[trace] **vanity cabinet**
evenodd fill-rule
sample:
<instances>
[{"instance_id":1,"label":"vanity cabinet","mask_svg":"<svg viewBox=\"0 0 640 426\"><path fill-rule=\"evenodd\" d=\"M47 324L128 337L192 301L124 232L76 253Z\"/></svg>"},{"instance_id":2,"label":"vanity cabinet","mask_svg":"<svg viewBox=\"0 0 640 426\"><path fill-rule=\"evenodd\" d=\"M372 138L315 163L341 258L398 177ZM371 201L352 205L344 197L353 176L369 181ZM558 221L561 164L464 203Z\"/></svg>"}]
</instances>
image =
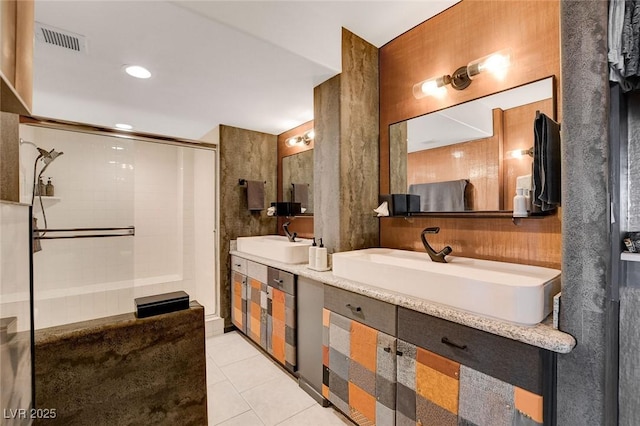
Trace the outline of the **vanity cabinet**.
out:
<instances>
[{"instance_id":1,"label":"vanity cabinet","mask_svg":"<svg viewBox=\"0 0 640 426\"><path fill-rule=\"evenodd\" d=\"M396 389L396 340L395 336L396 306L387 303L329 286L325 286L325 308L323 312L323 396L359 425L395 425Z\"/></svg>"},{"instance_id":2,"label":"vanity cabinet","mask_svg":"<svg viewBox=\"0 0 640 426\"><path fill-rule=\"evenodd\" d=\"M232 255L231 260L231 319L234 326L257 344L288 370L292 372L296 371L297 348L296 323L296 278L293 274L273 268L263 264Z\"/></svg>"},{"instance_id":3,"label":"vanity cabinet","mask_svg":"<svg viewBox=\"0 0 640 426\"><path fill-rule=\"evenodd\" d=\"M554 388L555 354L549 351L381 301L326 285L323 318L323 396L359 425L475 425L479 426L512 425L525 426L554 425Z\"/></svg>"},{"instance_id":4,"label":"vanity cabinet","mask_svg":"<svg viewBox=\"0 0 640 426\"><path fill-rule=\"evenodd\" d=\"M464 424L487 425L554 425L554 387L555 355L549 351L401 307L398 307L398 350L397 425L427 424L448 425Z\"/></svg>"}]
</instances>

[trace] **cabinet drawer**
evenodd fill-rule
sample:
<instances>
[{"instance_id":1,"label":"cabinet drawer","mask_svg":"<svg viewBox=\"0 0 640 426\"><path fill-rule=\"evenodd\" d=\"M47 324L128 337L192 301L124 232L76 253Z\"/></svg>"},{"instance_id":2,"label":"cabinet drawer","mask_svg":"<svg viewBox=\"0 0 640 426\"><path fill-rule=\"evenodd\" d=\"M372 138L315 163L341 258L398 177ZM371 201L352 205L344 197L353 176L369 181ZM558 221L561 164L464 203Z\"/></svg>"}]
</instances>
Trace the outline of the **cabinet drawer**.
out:
<instances>
[{"instance_id":1,"label":"cabinet drawer","mask_svg":"<svg viewBox=\"0 0 640 426\"><path fill-rule=\"evenodd\" d=\"M242 274L247 275L247 260L243 258L236 256L232 255L231 258L231 269L236 272L238 272Z\"/></svg>"},{"instance_id":2,"label":"cabinet drawer","mask_svg":"<svg viewBox=\"0 0 640 426\"><path fill-rule=\"evenodd\" d=\"M266 265L247 260L247 275L251 278L255 279L263 283L267 283L268 279L268 268Z\"/></svg>"},{"instance_id":3,"label":"cabinet drawer","mask_svg":"<svg viewBox=\"0 0 640 426\"><path fill-rule=\"evenodd\" d=\"M388 303L365 296L327 285L324 285L324 306L329 310L337 313L350 319L357 321L395 337L396 335L396 306Z\"/></svg>"},{"instance_id":4,"label":"cabinet drawer","mask_svg":"<svg viewBox=\"0 0 640 426\"><path fill-rule=\"evenodd\" d=\"M398 311L398 338L428 350L511 384L542 396L544 388L543 378L548 351L523 343L408 309L399 306Z\"/></svg>"},{"instance_id":5,"label":"cabinet drawer","mask_svg":"<svg viewBox=\"0 0 640 426\"><path fill-rule=\"evenodd\" d=\"M268 270L268 277L267 284L271 286L279 289L291 295L295 295L295 284L294 275L288 272L282 271L281 270L269 267Z\"/></svg>"}]
</instances>

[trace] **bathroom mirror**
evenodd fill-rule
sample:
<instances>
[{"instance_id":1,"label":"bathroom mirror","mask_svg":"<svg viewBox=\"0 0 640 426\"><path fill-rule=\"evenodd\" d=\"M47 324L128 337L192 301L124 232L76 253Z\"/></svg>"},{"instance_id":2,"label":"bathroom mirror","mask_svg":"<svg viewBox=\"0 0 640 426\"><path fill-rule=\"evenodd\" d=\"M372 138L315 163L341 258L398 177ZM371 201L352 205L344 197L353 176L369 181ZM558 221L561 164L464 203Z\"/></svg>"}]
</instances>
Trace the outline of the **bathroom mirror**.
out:
<instances>
[{"instance_id":1,"label":"bathroom mirror","mask_svg":"<svg viewBox=\"0 0 640 426\"><path fill-rule=\"evenodd\" d=\"M525 152L533 147L533 125L537 110L555 119L554 77L541 80L391 125L390 130L390 193L421 193L422 208L419 214L495 212L512 210L517 177L531 175L532 157ZM424 203L425 196L444 201Z\"/></svg>"},{"instance_id":2,"label":"bathroom mirror","mask_svg":"<svg viewBox=\"0 0 640 426\"><path fill-rule=\"evenodd\" d=\"M282 162L282 187L283 201L288 202L301 202L302 208L306 208L301 215L313 215L313 170L314 166L313 159L313 150L309 149L289 156L283 157Z\"/></svg>"}]
</instances>

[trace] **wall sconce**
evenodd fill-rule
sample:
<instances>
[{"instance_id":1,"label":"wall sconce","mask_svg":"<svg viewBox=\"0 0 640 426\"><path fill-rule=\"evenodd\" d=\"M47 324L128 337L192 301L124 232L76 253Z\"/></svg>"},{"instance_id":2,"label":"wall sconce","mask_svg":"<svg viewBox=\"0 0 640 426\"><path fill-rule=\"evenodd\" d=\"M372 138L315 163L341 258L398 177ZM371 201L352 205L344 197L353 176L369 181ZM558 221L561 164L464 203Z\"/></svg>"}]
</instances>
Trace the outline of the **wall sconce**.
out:
<instances>
[{"instance_id":1,"label":"wall sconce","mask_svg":"<svg viewBox=\"0 0 640 426\"><path fill-rule=\"evenodd\" d=\"M532 147L528 149L523 149L510 151L506 154L511 158L522 158L526 156L529 156L533 158L534 154L534 148Z\"/></svg>"},{"instance_id":2,"label":"wall sconce","mask_svg":"<svg viewBox=\"0 0 640 426\"><path fill-rule=\"evenodd\" d=\"M470 62L465 66L458 68L450 75L446 75L435 77L416 83L413 87L413 96L418 99L429 96L442 97L446 92L446 85L450 85L454 90L463 90L468 87L473 79L482 73L490 73L499 79L503 79L510 64L512 55L511 49L505 49Z\"/></svg>"},{"instance_id":3,"label":"wall sconce","mask_svg":"<svg viewBox=\"0 0 640 426\"><path fill-rule=\"evenodd\" d=\"M312 129L301 135L297 135L287 139L285 143L287 146L292 147L298 145L309 145L314 138L315 134L313 129Z\"/></svg>"}]
</instances>

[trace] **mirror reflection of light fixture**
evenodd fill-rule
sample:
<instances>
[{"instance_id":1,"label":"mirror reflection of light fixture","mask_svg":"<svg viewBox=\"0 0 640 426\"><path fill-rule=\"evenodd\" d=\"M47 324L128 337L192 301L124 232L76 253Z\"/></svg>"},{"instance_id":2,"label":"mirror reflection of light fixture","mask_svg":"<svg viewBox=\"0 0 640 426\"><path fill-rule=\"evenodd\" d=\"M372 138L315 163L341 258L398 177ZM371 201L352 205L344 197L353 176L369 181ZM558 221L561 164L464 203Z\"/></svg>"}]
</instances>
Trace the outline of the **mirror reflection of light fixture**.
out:
<instances>
[{"instance_id":1,"label":"mirror reflection of light fixture","mask_svg":"<svg viewBox=\"0 0 640 426\"><path fill-rule=\"evenodd\" d=\"M297 135L287 139L285 143L287 146L292 147L298 145L309 145L314 138L315 137L315 133L313 129L312 129L301 135Z\"/></svg>"},{"instance_id":2,"label":"mirror reflection of light fixture","mask_svg":"<svg viewBox=\"0 0 640 426\"><path fill-rule=\"evenodd\" d=\"M510 65L512 56L511 49L504 49L470 62L465 66L458 68L450 75L446 75L430 78L417 83L413 87L413 94L415 98L420 99L428 96L441 97L446 93L446 85L450 85L454 90L463 90L469 86L472 80L482 73L490 73L499 79L503 79L506 75L506 71Z\"/></svg>"},{"instance_id":3,"label":"mirror reflection of light fixture","mask_svg":"<svg viewBox=\"0 0 640 426\"><path fill-rule=\"evenodd\" d=\"M506 154L511 158L522 158L526 156L534 157L534 148L532 147L528 149L523 149L510 151Z\"/></svg>"}]
</instances>

